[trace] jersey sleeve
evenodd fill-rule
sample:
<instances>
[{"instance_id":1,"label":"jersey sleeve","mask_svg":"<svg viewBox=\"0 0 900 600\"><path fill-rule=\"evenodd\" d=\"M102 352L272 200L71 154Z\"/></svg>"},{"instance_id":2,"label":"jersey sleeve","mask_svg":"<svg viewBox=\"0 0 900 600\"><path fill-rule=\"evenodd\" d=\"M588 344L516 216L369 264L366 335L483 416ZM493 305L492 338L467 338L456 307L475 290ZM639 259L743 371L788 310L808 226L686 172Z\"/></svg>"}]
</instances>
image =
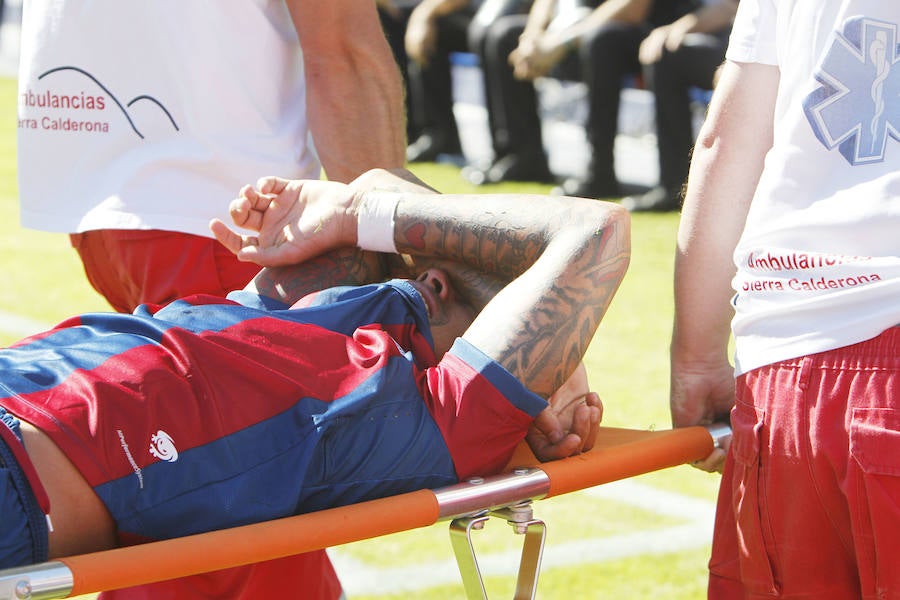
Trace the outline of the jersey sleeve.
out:
<instances>
[{"instance_id":1,"label":"jersey sleeve","mask_svg":"<svg viewBox=\"0 0 900 600\"><path fill-rule=\"evenodd\" d=\"M458 477L462 479L477 475L489 475L500 471L507 463L517 445L521 442L533 420L549 403L530 391L508 371L465 340L457 339L453 346L436 367L426 370L423 394L426 403L443 436L452 457Z\"/></svg>"}]
</instances>

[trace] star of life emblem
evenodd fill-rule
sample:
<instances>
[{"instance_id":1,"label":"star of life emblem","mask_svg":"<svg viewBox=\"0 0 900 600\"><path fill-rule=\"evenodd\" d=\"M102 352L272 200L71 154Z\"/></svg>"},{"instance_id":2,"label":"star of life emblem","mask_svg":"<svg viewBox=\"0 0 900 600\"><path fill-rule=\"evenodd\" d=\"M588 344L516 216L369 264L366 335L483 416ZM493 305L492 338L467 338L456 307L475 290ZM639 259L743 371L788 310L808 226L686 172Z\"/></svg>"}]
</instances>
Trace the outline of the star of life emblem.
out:
<instances>
[{"instance_id":1,"label":"star of life emblem","mask_svg":"<svg viewBox=\"0 0 900 600\"><path fill-rule=\"evenodd\" d=\"M152 455L157 458L169 462L174 462L178 460L178 452L173 440L166 432L160 430L151 436L151 442L149 450Z\"/></svg>"},{"instance_id":2,"label":"star of life emblem","mask_svg":"<svg viewBox=\"0 0 900 600\"><path fill-rule=\"evenodd\" d=\"M847 21L842 32L836 32L826 53L814 76L821 85L806 97L803 108L817 138L829 149L837 148L841 155L852 165L883 162L888 138L900 140L900 73L900 50L897 25L867 18L854 18Z\"/></svg>"}]
</instances>

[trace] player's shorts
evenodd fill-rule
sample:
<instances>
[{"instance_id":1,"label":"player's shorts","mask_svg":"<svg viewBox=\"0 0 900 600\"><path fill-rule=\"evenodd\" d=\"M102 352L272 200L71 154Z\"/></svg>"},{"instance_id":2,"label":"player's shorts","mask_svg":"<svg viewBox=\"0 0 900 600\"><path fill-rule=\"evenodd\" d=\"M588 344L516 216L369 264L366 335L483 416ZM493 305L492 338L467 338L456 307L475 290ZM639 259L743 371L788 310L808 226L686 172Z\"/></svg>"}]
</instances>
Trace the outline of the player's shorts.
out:
<instances>
[{"instance_id":1,"label":"player's shorts","mask_svg":"<svg viewBox=\"0 0 900 600\"><path fill-rule=\"evenodd\" d=\"M13 451L13 444L22 445L18 420L0 407L0 569L42 562L48 560L48 528L46 518Z\"/></svg>"}]
</instances>

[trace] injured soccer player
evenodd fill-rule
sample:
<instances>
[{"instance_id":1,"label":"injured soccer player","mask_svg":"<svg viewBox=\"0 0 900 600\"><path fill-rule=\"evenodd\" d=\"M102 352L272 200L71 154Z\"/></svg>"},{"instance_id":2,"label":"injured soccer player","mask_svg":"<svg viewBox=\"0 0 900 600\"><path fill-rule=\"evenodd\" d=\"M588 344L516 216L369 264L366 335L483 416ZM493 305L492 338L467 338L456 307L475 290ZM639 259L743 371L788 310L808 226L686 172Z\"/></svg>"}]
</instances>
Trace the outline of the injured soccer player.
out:
<instances>
[{"instance_id":1,"label":"injured soccer player","mask_svg":"<svg viewBox=\"0 0 900 600\"><path fill-rule=\"evenodd\" d=\"M83 314L0 352L0 569L57 557L238 526L421 489L442 487L470 477L495 474L507 464L516 446L525 439L539 460L559 459L585 451L594 444L601 416L600 399L589 388L581 360L625 273L630 256L628 212L613 204L584 199L530 195L445 195L435 193L406 172L375 171L350 184L266 178L242 190L229 208L240 235L221 222L211 223L213 234L240 258L265 267L248 287L224 298L194 295L163 306L143 305L132 314Z\"/></svg>"}]
</instances>

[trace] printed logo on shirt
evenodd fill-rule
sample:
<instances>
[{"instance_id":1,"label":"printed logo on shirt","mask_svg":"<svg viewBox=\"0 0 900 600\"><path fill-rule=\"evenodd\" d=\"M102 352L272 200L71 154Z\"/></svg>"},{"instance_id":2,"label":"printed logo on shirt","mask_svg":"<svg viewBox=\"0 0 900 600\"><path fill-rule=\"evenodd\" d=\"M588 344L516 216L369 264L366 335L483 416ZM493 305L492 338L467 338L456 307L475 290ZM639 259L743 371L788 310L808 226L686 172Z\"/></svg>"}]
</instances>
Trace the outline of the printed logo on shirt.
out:
<instances>
[{"instance_id":1,"label":"printed logo on shirt","mask_svg":"<svg viewBox=\"0 0 900 600\"><path fill-rule=\"evenodd\" d=\"M138 138L145 139L145 134L138 125L134 109L141 107L143 115L147 118L146 107L150 107L150 117L154 113L161 114L176 132L180 129L166 106L153 96L142 94L127 100L121 100L98 79L86 70L73 66L61 66L44 71L33 85L25 85L19 95L19 116L18 125L20 129L43 130L66 132L109 133L112 119L122 118ZM77 85L72 84L78 81L83 81L82 90L73 91ZM56 86L61 77L65 77L61 92Z\"/></svg>"},{"instance_id":2,"label":"printed logo on shirt","mask_svg":"<svg viewBox=\"0 0 900 600\"><path fill-rule=\"evenodd\" d=\"M900 70L899 66L898 25L865 18L852 18L845 23L843 32L836 32L814 77L821 85L803 101L806 115L817 138L829 149L837 147L842 156L852 165L883 162L888 138L900 140Z\"/></svg>"},{"instance_id":3,"label":"printed logo on shirt","mask_svg":"<svg viewBox=\"0 0 900 600\"><path fill-rule=\"evenodd\" d=\"M152 455L158 459L170 462L174 462L178 460L178 452L173 440L166 432L159 430L156 434L152 435L151 442L149 450Z\"/></svg>"},{"instance_id":4,"label":"printed logo on shirt","mask_svg":"<svg viewBox=\"0 0 900 600\"><path fill-rule=\"evenodd\" d=\"M128 462L137 478L139 484L139 488L143 490L144 484L142 470L137 464L130 450L129 446L121 429L117 429L116 432L122 449Z\"/></svg>"}]
</instances>

